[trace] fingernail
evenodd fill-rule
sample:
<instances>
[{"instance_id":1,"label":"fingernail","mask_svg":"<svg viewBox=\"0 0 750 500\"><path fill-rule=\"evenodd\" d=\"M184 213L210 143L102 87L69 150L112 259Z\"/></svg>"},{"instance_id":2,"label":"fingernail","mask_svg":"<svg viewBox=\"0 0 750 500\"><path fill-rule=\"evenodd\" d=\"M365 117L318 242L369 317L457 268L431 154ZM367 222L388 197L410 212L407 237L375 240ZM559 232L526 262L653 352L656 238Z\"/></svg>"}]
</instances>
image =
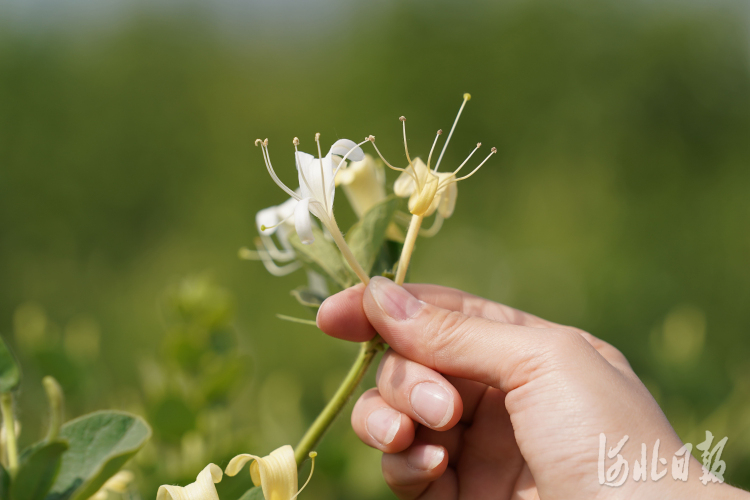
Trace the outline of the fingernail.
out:
<instances>
[{"instance_id":1,"label":"fingernail","mask_svg":"<svg viewBox=\"0 0 750 500\"><path fill-rule=\"evenodd\" d=\"M369 435L379 443L384 446L390 444L395 437L400 427L401 419L401 414L394 410L385 408L381 408L373 411L367 418L366 423L366 428Z\"/></svg>"},{"instance_id":2,"label":"fingernail","mask_svg":"<svg viewBox=\"0 0 750 500\"><path fill-rule=\"evenodd\" d=\"M387 278L381 277L373 277L368 286L373 297L383 312L387 315L396 320L401 321L411 318L422 308L423 302L420 301L403 288L397 285Z\"/></svg>"},{"instance_id":3,"label":"fingernail","mask_svg":"<svg viewBox=\"0 0 750 500\"><path fill-rule=\"evenodd\" d=\"M442 447L431 445L412 447L407 456L407 464L415 469L426 470L428 471L433 469L439 465L444 460L445 452Z\"/></svg>"},{"instance_id":4,"label":"fingernail","mask_svg":"<svg viewBox=\"0 0 750 500\"><path fill-rule=\"evenodd\" d=\"M423 382L415 386L412 390L410 396L410 401L413 411L426 423L432 427L437 428L444 426L449 422L452 416L453 412L452 396L448 391L438 384L433 382Z\"/></svg>"}]
</instances>

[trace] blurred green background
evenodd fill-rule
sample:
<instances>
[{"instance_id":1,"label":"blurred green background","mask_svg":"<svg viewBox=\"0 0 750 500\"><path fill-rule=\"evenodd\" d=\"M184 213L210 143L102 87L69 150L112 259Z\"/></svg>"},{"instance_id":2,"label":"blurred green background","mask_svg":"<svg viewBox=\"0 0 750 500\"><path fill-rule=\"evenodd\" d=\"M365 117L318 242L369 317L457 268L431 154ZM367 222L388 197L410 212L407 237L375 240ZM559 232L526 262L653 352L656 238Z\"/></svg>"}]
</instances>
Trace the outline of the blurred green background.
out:
<instances>
[{"instance_id":1,"label":"blurred green background","mask_svg":"<svg viewBox=\"0 0 750 500\"><path fill-rule=\"evenodd\" d=\"M306 314L287 293L306 279L301 271L284 278L271 277L260 264L237 259L237 248L253 243L255 212L286 199L268 176L253 139L269 137L275 165L283 180L294 181L290 138L300 136L304 151L318 131L325 142L374 134L385 156L403 161L399 115L409 117L411 154L426 156L437 128L448 129L465 92L473 93L445 159L459 163L478 140L500 151L474 178L460 185L456 212L436 238L419 240L410 279L454 286L589 331L621 348L658 400L683 439L699 444L706 430L729 438L724 454L729 482L750 488L750 100L748 11L746 2L507 1L503 2L266 2L256 3L16 2L0 7L0 333L14 344L25 369L22 443L34 442L45 420L41 376L56 375L66 391L68 417L104 407L138 411L155 426L155 440L128 467L136 472L142 499L154 498L159 483L189 483L209 460L223 466L237 452L267 453L281 444L295 444L346 370L357 347L327 337L312 327L280 322L273 313ZM319 448L317 471L305 499L392 498L380 477L379 454L360 444L348 426L348 409ZM246 486L247 477L220 484L225 499ZM341 195L336 210L344 228L355 219Z\"/></svg>"}]
</instances>

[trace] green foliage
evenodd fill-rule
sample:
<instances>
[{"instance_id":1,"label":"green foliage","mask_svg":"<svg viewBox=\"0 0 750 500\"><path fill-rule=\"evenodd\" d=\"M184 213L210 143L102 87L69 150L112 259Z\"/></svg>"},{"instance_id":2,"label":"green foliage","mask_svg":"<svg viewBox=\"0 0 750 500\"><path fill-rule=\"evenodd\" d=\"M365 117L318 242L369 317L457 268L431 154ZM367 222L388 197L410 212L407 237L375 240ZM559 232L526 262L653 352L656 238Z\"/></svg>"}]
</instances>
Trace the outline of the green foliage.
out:
<instances>
[{"instance_id":1,"label":"green foliage","mask_svg":"<svg viewBox=\"0 0 750 500\"><path fill-rule=\"evenodd\" d=\"M17 388L20 382L20 370L13 355L2 337L0 337L0 393L4 393L9 392Z\"/></svg>"},{"instance_id":2,"label":"green foliage","mask_svg":"<svg viewBox=\"0 0 750 500\"><path fill-rule=\"evenodd\" d=\"M341 289L347 288L356 282L356 277L345 262L335 244L327 239L322 230L316 227L312 227L315 240L312 244L303 244L296 233L290 236L289 240L297 253L297 256L313 270L326 277L334 284Z\"/></svg>"},{"instance_id":3,"label":"green foliage","mask_svg":"<svg viewBox=\"0 0 750 500\"><path fill-rule=\"evenodd\" d=\"M19 469L11 484L10 495L10 500L44 500L55 480L60 469L63 453L69 449L68 442L59 440L45 443L28 452L20 464Z\"/></svg>"},{"instance_id":4,"label":"green foliage","mask_svg":"<svg viewBox=\"0 0 750 500\"><path fill-rule=\"evenodd\" d=\"M346 369L353 347L311 333L310 328L277 321L274 313L298 314L299 305L283 296L302 281L300 272L280 279L269 276L262 266L233 259L234 250L256 237L255 212L285 199L266 172L255 137L270 137L274 166L284 182L296 179L290 138L298 134L306 152L313 153L312 133L321 132L324 147L336 138L376 135L384 155L396 166L405 167L399 114L409 117L409 153L425 160L437 128L449 131L462 91L473 93L440 166L443 172L457 167L478 141L499 151L473 178L459 184L456 211L434 239L418 239L410 279L453 286L592 332L621 349L652 390L682 438L714 428L707 420L727 421L727 481L750 488L748 425L747 369L750 280L748 229L750 225L750 77L744 2L619 2L612 0L530 0L522 2L443 2L440 9L426 9L424 2L407 0L383 6L365 2L331 13L331 19L363 20L356 29L322 30L279 11L211 24L213 12L146 12L87 29L88 16L59 15L31 26L6 17L0 36L0 321L14 324L14 344L24 375L23 436L42 435L45 397L31 382L52 373L65 389L71 415L113 403L148 409L169 392L195 404L173 379L202 373L202 363L222 363L213 347L168 351L164 339L179 321L153 306L160 291L177 277L208 270L239 301L231 350L251 352L254 360L220 406L197 415L195 428L171 443L159 438L133 461L143 499L153 499L159 483L187 484L209 460L228 460L234 452L269 450L284 442L294 442L325 401L330 379ZM320 447L320 466L303 499L391 498L380 477L379 454L360 445L343 418ZM705 313L705 340L690 362L663 361L664 320L684 303ZM101 352L83 362L69 348L69 321L80 312L92 316L101 327ZM278 412L297 424L282 428L260 397L267 380L280 376L302 396L285 399ZM343 229L355 221L339 191L334 211ZM144 375L143 359L155 357L164 377ZM22 312L32 304L46 312L26 325ZM203 437L203 452L184 453L196 433ZM393 269L386 258L371 274ZM230 24L238 27L237 37L224 33ZM202 335L199 328L179 335Z\"/></svg>"},{"instance_id":5,"label":"green foliage","mask_svg":"<svg viewBox=\"0 0 750 500\"><path fill-rule=\"evenodd\" d=\"M144 445L151 435L151 429L141 418L124 412L100 411L72 420L61 427L60 439L68 442L69 448L62 455L62 461L56 478L46 498L50 500L86 500L91 496L133 456ZM49 445L42 443L33 447L27 454L34 457L39 449Z\"/></svg>"},{"instance_id":6,"label":"green foliage","mask_svg":"<svg viewBox=\"0 0 750 500\"><path fill-rule=\"evenodd\" d=\"M365 213L360 221L353 225L346 235L346 239L355 257L368 275L382 252L388 226L393 222L394 215L401 204L401 199L392 195L371 208Z\"/></svg>"},{"instance_id":7,"label":"green foliage","mask_svg":"<svg viewBox=\"0 0 750 500\"><path fill-rule=\"evenodd\" d=\"M261 487L253 487L243 494L238 500L264 500L264 496Z\"/></svg>"},{"instance_id":8,"label":"green foliage","mask_svg":"<svg viewBox=\"0 0 750 500\"><path fill-rule=\"evenodd\" d=\"M2 464L0 464L0 499L6 500L10 498L10 488L11 484L10 480L10 476L8 472Z\"/></svg>"}]
</instances>

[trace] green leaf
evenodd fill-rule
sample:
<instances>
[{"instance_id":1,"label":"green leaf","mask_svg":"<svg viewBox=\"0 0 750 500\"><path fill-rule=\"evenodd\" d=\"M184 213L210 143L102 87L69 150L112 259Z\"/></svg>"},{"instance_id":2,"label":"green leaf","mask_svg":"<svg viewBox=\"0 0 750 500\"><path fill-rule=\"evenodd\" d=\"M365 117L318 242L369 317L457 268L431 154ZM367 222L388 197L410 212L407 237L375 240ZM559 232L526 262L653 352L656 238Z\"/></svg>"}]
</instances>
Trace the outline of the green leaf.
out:
<instances>
[{"instance_id":1,"label":"green leaf","mask_svg":"<svg viewBox=\"0 0 750 500\"><path fill-rule=\"evenodd\" d=\"M242 495L238 500L264 500L264 496L261 487L254 487L249 490Z\"/></svg>"},{"instance_id":2,"label":"green leaf","mask_svg":"<svg viewBox=\"0 0 750 500\"><path fill-rule=\"evenodd\" d=\"M4 500L9 498L10 484L10 477L6 469L0 463L0 500Z\"/></svg>"},{"instance_id":3,"label":"green leaf","mask_svg":"<svg viewBox=\"0 0 750 500\"><path fill-rule=\"evenodd\" d=\"M58 438L68 441L69 449L63 453L59 472L45 500L85 500L95 494L106 481L111 477L139 450L151 436L151 430L144 420L139 417L124 412L108 411L99 411L77 418L63 425ZM24 452L24 456L29 456L47 444L41 441Z\"/></svg>"},{"instance_id":4,"label":"green leaf","mask_svg":"<svg viewBox=\"0 0 750 500\"><path fill-rule=\"evenodd\" d=\"M395 278L395 274L403 246L403 244L392 240L386 240L381 249L370 272L372 276L385 276L392 280ZM407 270L407 277L409 273L409 270Z\"/></svg>"},{"instance_id":5,"label":"green leaf","mask_svg":"<svg viewBox=\"0 0 750 500\"><path fill-rule=\"evenodd\" d=\"M393 194L371 208L363 215L362 219L351 228L345 237L355 257L365 271L369 274L381 250L388 227L391 223L401 200Z\"/></svg>"},{"instance_id":6,"label":"green leaf","mask_svg":"<svg viewBox=\"0 0 750 500\"><path fill-rule=\"evenodd\" d=\"M13 355L4 340L0 336L0 393L7 393L17 388L20 382L20 370Z\"/></svg>"},{"instance_id":7,"label":"green leaf","mask_svg":"<svg viewBox=\"0 0 750 500\"><path fill-rule=\"evenodd\" d=\"M58 440L47 443L29 453L21 463L17 474L10 487L10 499L15 500L44 500L57 476L60 468L63 454L68 448L68 442Z\"/></svg>"},{"instance_id":8,"label":"green leaf","mask_svg":"<svg viewBox=\"0 0 750 500\"><path fill-rule=\"evenodd\" d=\"M326 297L321 297L310 290L306 287L298 287L289 293L303 306L310 309L315 314Z\"/></svg>"},{"instance_id":9,"label":"green leaf","mask_svg":"<svg viewBox=\"0 0 750 500\"><path fill-rule=\"evenodd\" d=\"M312 244L303 244L296 233L291 235L289 239L297 254L300 259L314 270L327 277L335 284L342 289L351 286L354 282L356 278L343 259L337 246L326 238L322 230L316 227L312 228L315 240Z\"/></svg>"}]
</instances>

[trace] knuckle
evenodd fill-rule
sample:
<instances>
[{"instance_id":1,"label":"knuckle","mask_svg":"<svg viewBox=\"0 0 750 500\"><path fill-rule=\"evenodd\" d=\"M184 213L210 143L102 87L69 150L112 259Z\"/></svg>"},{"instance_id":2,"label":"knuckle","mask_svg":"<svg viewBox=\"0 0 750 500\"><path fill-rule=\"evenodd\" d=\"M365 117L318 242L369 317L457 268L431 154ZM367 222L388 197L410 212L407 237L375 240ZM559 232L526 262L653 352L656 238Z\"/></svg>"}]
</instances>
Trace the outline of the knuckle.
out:
<instances>
[{"instance_id":1,"label":"knuckle","mask_svg":"<svg viewBox=\"0 0 750 500\"><path fill-rule=\"evenodd\" d=\"M442 311L434 316L427 326L427 345L430 351L434 354L444 353L451 350L460 339L465 328L465 324L468 318L464 314L454 311Z\"/></svg>"}]
</instances>

